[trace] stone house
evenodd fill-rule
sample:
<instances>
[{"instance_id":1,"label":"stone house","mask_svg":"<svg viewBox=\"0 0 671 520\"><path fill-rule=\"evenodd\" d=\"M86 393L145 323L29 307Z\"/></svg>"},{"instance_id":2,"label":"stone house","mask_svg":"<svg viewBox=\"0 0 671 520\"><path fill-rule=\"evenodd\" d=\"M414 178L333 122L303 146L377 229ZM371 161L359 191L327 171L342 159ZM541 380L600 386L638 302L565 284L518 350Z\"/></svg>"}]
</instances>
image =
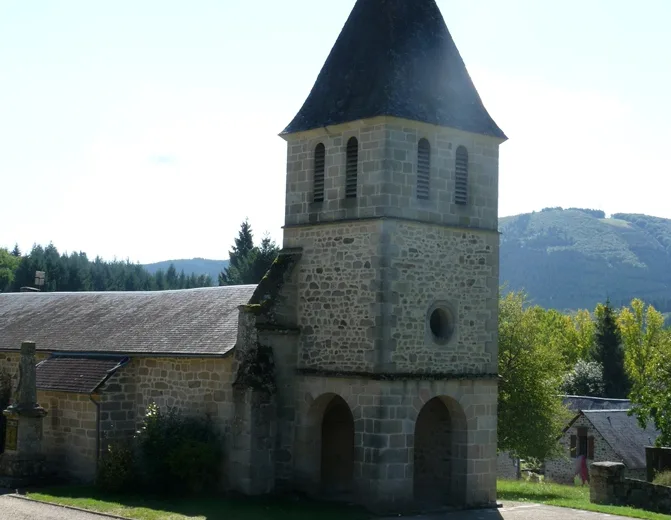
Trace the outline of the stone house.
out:
<instances>
[{"instance_id":1,"label":"stone house","mask_svg":"<svg viewBox=\"0 0 671 520\"><path fill-rule=\"evenodd\" d=\"M646 480L646 466L645 447L653 445L659 434L651 424L645 430L639 426L636 417L628 415L628 409L586 409L578 412L566 427L560 440L564 457L545 462L545 476L548 480L561 483L572 483L576 472L576 458L584 454L587 458L588 465L593 462L603 462L607 461L624 463L626 476L632 478Z\"/></svg>"},{"instance_id":2,"label":"stone house","mask_svg":"<svg viewBox=\"0 0 671 520\"><path fill-rule=\"evenodd\" d=\"M434 0L358 0L303 107L281 135L287 142L287 175L283 250L259 285L156 293L0 295L0 348L5 350L5 364L11 371L21 340L34 340L46 359L38 370L41 404L50 410L45 440L52 459L71 474L90 477L103 432L129 433L150 400L191 413L210 413L224 431L226 486L250 495L297 489L315 496L352 500L381 512L398 512L447 506L464 507L492 506L496 501L497 336L499 257L498 215L498 153L506 137L486 111Z\"/></svg>"}]
</instances>

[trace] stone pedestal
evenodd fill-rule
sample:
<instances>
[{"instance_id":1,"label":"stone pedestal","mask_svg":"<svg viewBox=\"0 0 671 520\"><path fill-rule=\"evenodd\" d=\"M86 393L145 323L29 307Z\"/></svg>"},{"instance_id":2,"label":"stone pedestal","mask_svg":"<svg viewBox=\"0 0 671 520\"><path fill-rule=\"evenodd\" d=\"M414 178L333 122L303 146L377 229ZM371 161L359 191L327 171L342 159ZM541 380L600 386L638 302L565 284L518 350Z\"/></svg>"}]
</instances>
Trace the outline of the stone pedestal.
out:
<instances>
[{"instance_id":1,"label":"stone pedestal","mask_svg":"<svg viewBox=\"0 0 671 520\"><path fill-rule=\"evenodd\" d=\"M625 466L621 463L615 462L598 462L591 464L590 469L591 482L590 483L590 502L597 504L608 505L618 505L623 500L623 490Z\"/></svg>"},{"instance_id":2,"label":"stone pedestal","mask_svg":"<svg viewBox=\"0 0 671 520\"><path fill-rule=\"evenodd\" d=\"M42 451L42 436L43 420L47 413L36 401L37 394L36 383L35 354L35 344L31 342L23 342L21 348L21 358L19 368L19 382L12 403L3 413L7 419L6 424L5 451L0 457L0 486L14 488L30 485L38 482L45 476L45 457Z\"/></svg>"}]
</instances>

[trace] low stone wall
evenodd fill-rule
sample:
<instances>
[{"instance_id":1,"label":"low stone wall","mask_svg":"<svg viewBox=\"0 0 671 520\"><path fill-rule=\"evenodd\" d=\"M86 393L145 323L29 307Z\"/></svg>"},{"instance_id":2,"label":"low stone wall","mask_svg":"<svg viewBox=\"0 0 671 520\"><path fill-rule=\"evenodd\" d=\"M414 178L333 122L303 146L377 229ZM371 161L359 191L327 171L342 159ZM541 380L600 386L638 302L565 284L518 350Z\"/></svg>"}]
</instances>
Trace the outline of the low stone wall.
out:
<instances>
[{"instance_id":1,"label":"low stone wall","mask_svg":"<svg viewBox=\"0 0 671 520\"><path fill-rule=\"evenodd\" d=\"M500 452L497 457L497 477L502 479L515 480L520 479L521 475L520 464L520 460L512 457L509 452Z\"/></svg>"},{"instance_id":2,"label":"low stone wall","mask_svg":"<svg viewBox=\"0 0 671 520\"><path fill-rule=\"evenodd\" d=\"M629 506L666 514L671 514L671 487L657 485L644 481L625 478L625 464L614 462L599 462L591 464L590 502L598 504Z\"/></svg>"}]
</instances>

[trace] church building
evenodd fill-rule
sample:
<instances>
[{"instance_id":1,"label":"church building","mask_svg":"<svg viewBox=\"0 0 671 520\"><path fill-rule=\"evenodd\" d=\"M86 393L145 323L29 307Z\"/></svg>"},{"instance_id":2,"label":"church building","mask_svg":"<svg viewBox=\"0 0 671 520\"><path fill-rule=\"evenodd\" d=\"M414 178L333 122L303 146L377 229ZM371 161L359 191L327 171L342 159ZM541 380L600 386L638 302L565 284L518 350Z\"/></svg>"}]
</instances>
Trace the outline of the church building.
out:
<instances>
[{"instance_id":1,"label":"church building","mask_svg":"<svg viewBox=\"0 0 671 520\"><path fill-rule=\"evenodd\" d=\"M36 341L39 358L37 367L38 399L49 414L45 419L44 443L47 456L66 476L92 480L107 430L133 432L149 403L176 407L184 413L210 413L225 435L225 487L251 495L298 490L317 497L354 501L380 512L401 512L444 507L487 507L496 503L497 435L497 336L499 272L498 183L499 146L507 139L485 108L434 0L358 0L302 108L281 134L288 146L283 249L259 285L146 293L24 293L0 295L0 369L15 374L21 341Z\"/></svg>"}]
</instances>

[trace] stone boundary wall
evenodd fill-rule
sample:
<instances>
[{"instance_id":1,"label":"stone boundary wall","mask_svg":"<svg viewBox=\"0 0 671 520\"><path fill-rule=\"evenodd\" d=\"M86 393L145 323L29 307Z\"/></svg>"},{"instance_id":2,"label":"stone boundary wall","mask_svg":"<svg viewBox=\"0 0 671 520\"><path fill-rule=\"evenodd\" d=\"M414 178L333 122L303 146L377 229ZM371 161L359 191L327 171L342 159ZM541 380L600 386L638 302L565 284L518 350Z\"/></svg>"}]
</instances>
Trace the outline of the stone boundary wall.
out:
<instances>
[{"instance_id":1,"label":"stone boundary wall","mask_svg":"<svg viewBox=\"0 0 671 520\"><path fill-rule=\"evenodd\" d=\"M597 504L627 506L639 508L664 514L671 514L671 487L657 485L644 481L625 478L625 465L617 462L598 462L591 465L590 501Z\"/></svg>"},{"instance_id":2,"label":"stone boundary wall","mask_svg":"<svg viewBox=\"0 0 671 520\"><path fill-rule=\"evenodd\" d=\"M513 480L517 480L521 478L520 460L511 456L509 452L500 452L497 457L497 477L502 479Z\"/></svg>"}]
</instances>

